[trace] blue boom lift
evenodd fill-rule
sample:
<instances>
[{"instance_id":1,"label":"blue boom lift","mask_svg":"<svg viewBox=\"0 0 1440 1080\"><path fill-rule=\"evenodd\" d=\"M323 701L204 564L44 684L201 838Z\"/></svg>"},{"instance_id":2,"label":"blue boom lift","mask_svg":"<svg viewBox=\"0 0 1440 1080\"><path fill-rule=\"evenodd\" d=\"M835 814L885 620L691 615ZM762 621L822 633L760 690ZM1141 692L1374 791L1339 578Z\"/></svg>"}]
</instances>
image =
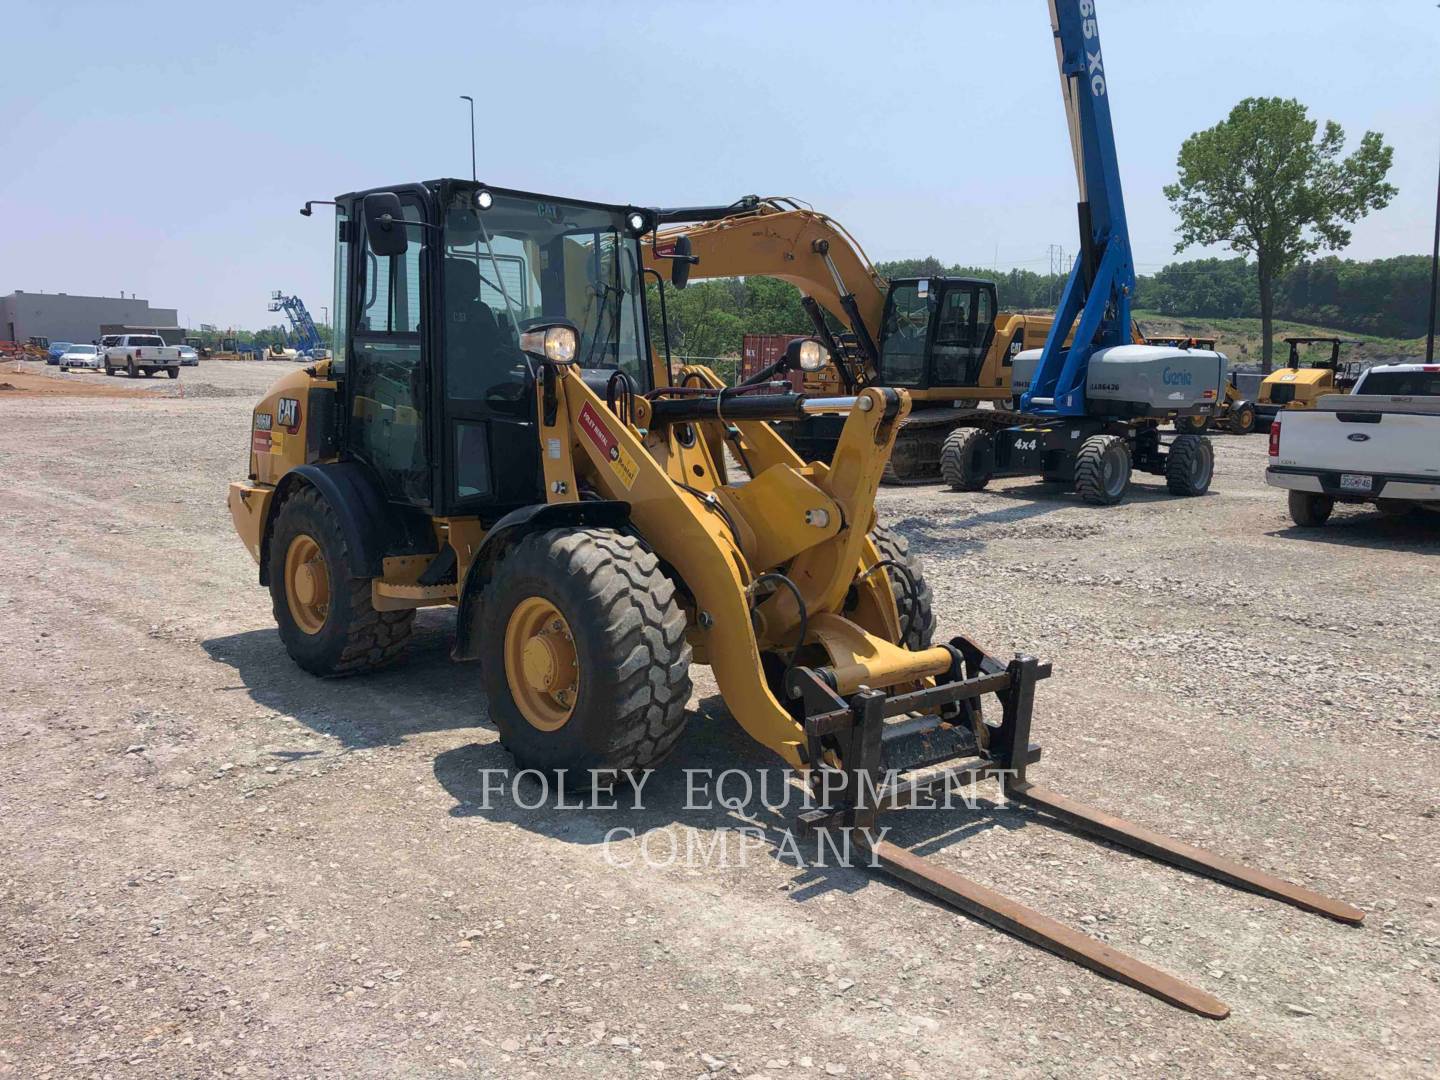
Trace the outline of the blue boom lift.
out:
<instances>
[{"instance_id":1,"label":"blue boom lift","mask_svg":"<svg viewBox=\"0 0 1440 1080\"><path fill-rule=\"evenodd\" d=\"M967 426L951 433L942 452L942 476L955 490L980 490L992 476L1036 476L1072 486L1088 503L1113 504L1123 499L1133 468L1165 477L1171 493L1190 496L1208 491L1213 469L1213 447L1199 435L1179 435L1167 446L1161 443L1160 421L1177 417L1214 415L1228 362L1219 352L1131 344L1131 306L1135 278L1109 103L1109 87L1093 0L1050 0L1051 19L1079 189L1080 248L1044 348L1017 356L1011 380L1025 423L995 430ZM1073 345L1064 345L1073 328Z\"/></svg>"},{"instance_id":2,"label":"blue boom lift","mask_svg":"<svg viewBox=\"0 0 1440 1080\"><path fill-rule=\"evenodd\" d=\"M284 311L289 319L294 337L293 346L301 353L314 356L325 347L317 327L300 297L284 295L281 291L274 291L268 309L272 312Z\"/></svg>"}]
</instances>

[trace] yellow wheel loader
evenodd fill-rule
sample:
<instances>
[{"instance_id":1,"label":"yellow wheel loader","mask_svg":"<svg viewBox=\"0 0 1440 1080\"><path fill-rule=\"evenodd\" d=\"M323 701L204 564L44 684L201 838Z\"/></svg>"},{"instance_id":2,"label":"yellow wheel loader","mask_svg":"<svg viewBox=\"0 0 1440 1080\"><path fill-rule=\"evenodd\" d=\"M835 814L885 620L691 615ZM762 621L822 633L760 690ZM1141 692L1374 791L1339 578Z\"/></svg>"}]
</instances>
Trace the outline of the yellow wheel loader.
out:
<instances>
[{"instance_id":1,"label":"yellow wheel loader","mask_svg":"<svg viewBox=\"0 0 1440 1080\"><path fill-rule=\"evenodd\" d=\"M1359 342L1333 337L1288 337L1283 339L1290 349L1285 365L1268 374L1261 383L1258 402L1261 415L1268 420L1285 410L1314 408L1320 397L1330 394L1348 392L1356 383L1365 366L1357 361L1343 362L1340 358L1342 347Z\"/></svg>"},{"instance_id":2,"label":"yellow wheel loader","mask_svg":"<svg viewBox=\"0 0 1440 1080\"><path fill-rule=\"evenodd\" d=\"M790 766L807 793L801 828L846 831L878 867L993 925L1203 1016L1228 1012L1216 998L885 841L876 817L986 778L1055 822L1343 921L1360 922L1361 911L1067 800L1033 784L1027 774L1041 753L1029 740L1035 685L1050 669L1028 655L1000 661L964 636L934 644L929 586L902 538L876 525L875 492L911 402L903 389L869 387L842 397L813 397L769 385L728 389L705 367L676 370L651 351L640 238L655 231L656 212L442 179L336 198L336 338L333 358L283 375L253 410L248 476L228 489L233 521L270 591L281 642L299 666L321 677L361 674L399 658L420 606L455 607L454 659L477 660L489 716L519 767L608 778L657 765L683 736L692 664L708 665L736 722ZM817 415L844 417L831 463L804 463L772 429L772 422ZM828 361L818 341L792 342L786 363L810 371Z\"/></svg>"}]
</instances>

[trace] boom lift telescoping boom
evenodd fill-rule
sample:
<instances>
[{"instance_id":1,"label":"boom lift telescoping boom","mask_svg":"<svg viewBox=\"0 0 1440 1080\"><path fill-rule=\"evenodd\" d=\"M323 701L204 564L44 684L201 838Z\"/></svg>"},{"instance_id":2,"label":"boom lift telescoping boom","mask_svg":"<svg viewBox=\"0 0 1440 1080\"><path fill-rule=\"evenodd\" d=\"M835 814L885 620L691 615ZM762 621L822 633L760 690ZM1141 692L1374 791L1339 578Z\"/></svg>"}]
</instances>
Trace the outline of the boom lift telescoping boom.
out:
<instances>
[{"instance_id":1,"label":"boom lift telescoping boom","mask_svg":"<svg viewBox=\"0 0 1440 1080\"><path fill-rule=\"evenodd\" d=\"M298 352L312 355L324 347L324 343L313 319L300 297L286 295L279 291L274 291L268 309L272 312L284 311L290 321L295 337L294 346Z\"/></svg>"}]
</instances>

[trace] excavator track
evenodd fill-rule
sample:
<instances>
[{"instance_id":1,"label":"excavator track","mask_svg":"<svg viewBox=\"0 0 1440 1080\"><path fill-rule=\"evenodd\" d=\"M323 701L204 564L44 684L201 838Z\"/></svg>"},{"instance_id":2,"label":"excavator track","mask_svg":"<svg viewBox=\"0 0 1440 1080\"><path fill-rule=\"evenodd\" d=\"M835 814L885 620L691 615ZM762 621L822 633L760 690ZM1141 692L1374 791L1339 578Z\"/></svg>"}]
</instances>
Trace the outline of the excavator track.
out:
<instances>
[{"instance_id":1,"label":"excavator track","mask_svg":"<svg viewBox=\"0 0 1440 1080\"><path fill-rule=\"evenodd\" d=\"M945 441L951 431L963 427L979 427L992 431L1033 422L1035 418L1025 414L1002 409L956 408L945 406L915 406L902 424L890 459L885 468L881 483L890 486L911 486L937 483L941 482L940 459Z\"/></svg>"}]
</instances>

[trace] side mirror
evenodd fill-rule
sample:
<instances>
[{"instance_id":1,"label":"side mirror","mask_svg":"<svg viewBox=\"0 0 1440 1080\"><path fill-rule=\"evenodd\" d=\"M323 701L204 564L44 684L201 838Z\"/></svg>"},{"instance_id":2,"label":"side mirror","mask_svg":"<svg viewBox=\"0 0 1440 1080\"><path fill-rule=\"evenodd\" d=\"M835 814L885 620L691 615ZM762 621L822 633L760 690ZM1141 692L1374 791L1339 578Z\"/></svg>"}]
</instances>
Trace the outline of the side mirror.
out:
<instances>
[{"instance_id":1,"label":"side mirror","mask_svg":"<svg viewBox=\"0 0 1440 1080\"><path fill-rule=\"evenodd\" d=\"M364 195L362 209L365 224L368 247L378 258L404 254L408 246L406 224L398 195L390 191Z\"/></svg>"},{"instance_id":2,"label":"side mirror","mask_svg":"<svg viewBox=\"0 0 1440 1080\"><path fill-rule=\"evenodd\" d=\"M671 284L677 289L684 289L688 283L691 265L698 260L692 255L692 243L688 236L683 235L676 238L671 259Z\"/></svg>"}]
</instances>

